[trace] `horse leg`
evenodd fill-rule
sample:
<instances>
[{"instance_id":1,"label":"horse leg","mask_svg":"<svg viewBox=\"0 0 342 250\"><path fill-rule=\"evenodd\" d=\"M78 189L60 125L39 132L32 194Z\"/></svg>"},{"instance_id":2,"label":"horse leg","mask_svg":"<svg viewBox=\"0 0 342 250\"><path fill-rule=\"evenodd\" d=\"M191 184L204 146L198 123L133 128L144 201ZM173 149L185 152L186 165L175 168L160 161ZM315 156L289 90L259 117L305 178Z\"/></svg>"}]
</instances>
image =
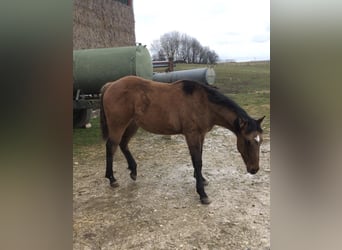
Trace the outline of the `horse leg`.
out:
<instances>
[{"instance_id":1,"label":"horse leg","mask_svg":"<svg viewBox=\"0 0 342 250\"><path fill-rule=\"evenodd\" d=\"M204 186L207 186L209 183L203 176L201 173L202 176L201 176L203 183ZM201 141L201 152L200 150L202 156L203 152L203 149L204 139L204 135ZM194 170L194 178L196 178L196 174ZM201 165L201 169L200 173L202 171L202 167Z\"/></svg>"},{"instance_id":2,"label":"horse leg","mask_svg":"<svg viewBox=\"0 0 342 250\"><path fill-rule=\"evenodd\" d=\"M134 123L136 122L132 122L126 129L120 143L120 148L126 159L128 164L128 169L132 170L131 171L130 176L133 180L136 180L137 176L137 168L136 170L137 165L128 147L128 144L133 135L135 134L138 129L138 126Z\"/></svg>"},{"instance_id":3,"label":"horse leg","mask_svg":"<svg viewBox=\"0 0 342 250\"><path fill-rule=\"evenodd\" d=\"M201 199L202 204L208 204L211 202L205 192L204 187L204 179L201 172L202 168L202 158L201 141L202 143L204 139L204 136L197 136L199 135L194 136L186 135L186 139L190 153L194 169L196 181L196 188L197 192L200 196L200 201Z\"/></svg>"},{"instance_id":4,"label":"horse leg","mask_svg":"<svg viewBox=\"0 0 342 250\"><path fill-rule=\"evenodd\" d=\"M113 156L117 148L118 144L114 142L110 139L107 139L106 146L106 170L105 177L108 178L112 187L118 187L119 185L115 178L113 174Z\"/></svg>"}]
</instances>

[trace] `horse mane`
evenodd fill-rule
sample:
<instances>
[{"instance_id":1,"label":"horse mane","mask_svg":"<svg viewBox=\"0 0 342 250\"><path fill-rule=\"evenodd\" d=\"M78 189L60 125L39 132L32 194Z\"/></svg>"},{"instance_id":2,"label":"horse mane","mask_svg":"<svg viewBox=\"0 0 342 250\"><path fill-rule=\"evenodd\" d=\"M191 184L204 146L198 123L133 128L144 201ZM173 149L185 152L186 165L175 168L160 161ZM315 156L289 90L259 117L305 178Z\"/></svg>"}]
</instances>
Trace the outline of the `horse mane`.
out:
<instances>
[{"instance_id":1,"label":"horse mane","mask_svg":"<svg viewBox=\"0 0 342 250\"><path fill-rule=\"evenodd\" d=\"M260 125L252 118L247 114L247 112L234 101L220 92L217 88L212 86L201 83L196 81L188 80L183 80L183 90L186 95L192 95L196 89L201 89L205 91L207 95L209 101L213 103L227 108L235 112L237 116L247 123L247 132L256 131L256 130L262 132ZM237 119L234 125L239 132L239 127Z\"/></svg>"}]
</instances>

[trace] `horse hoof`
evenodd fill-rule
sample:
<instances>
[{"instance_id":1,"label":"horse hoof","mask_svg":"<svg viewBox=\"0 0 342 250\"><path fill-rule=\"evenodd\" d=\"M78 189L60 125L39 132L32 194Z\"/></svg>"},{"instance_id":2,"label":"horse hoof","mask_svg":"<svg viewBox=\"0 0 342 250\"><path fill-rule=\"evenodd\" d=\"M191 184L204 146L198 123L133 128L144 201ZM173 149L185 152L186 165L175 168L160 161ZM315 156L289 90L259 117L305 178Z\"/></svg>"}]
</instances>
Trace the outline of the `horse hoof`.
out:
<instances>
[{"instance_id":1,"label":"horse hoof","mask_svg":"<svg viewBox=\"0 0 342 250\"><path fill-rule=\"evenodd\" d=\"M114 188L119 187L119 183L116 181L113 182L112 183L111 181L110 186Z\"/></svg>"},{"instance_id":2,"label":"horse hoof","mask_svg":"<svg viewBox=\"0 0 342 250\"><path fill-rule=\"evenodd\" d=\"M203 183L204 186L206 186L210 183L206 180L204 180Z\"/></svg>"},{"instance_id":3,"label":"horse hoof","mask_svg":"<svg viewBox=\"0 0 342 250\"><path fill-rule=\"evenodd\" d=\"M131 179L135 181L137 179L137 175L136 174L132 174L132 172L130 175Z\"/></svg>"},{"instance_id":4,"label":"horse hoof","mask_svg":"<svg viewBox=\"0 0 342 250\"><path fill-rule=\"evenodd\" d=\"M211 200L207 197L203 197L205 198L201 198L201 203L206 205L211 203Z\"/></svg>"}]
</instances>

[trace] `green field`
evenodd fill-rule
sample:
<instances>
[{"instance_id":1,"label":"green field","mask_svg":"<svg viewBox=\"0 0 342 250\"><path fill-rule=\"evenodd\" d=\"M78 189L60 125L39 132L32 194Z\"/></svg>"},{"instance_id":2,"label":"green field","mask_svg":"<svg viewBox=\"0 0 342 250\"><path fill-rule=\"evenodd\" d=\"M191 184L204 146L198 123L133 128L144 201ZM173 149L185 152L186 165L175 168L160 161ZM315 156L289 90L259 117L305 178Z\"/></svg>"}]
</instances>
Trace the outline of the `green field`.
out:
<instances>
[{"instance_id":1,"label":"green field","mask_svg":"<svg viewBox=\"0 0 342 250\"><path fill-rule=\"evenodd\" d=\"M265 115L266 117L262 125L265 139L269 138L270 128L270 61L265 62L228 63L217 64L213 67L216 74L215 86L219 88L221 92L230 97L234 100L250 114L253 118L259 118ZM92 128L86 129L74 129L73 132L74 154L79 151L79 146L87 146L100 143L103 143L100 134L99 119L97 117L91 121L92 125ZM206 67L204 65L192 64L177 64L174 70L180 70ZM160 73L166 69L160 68L158 70Z\"/></svg>"},{"instance_id":2,"label":"green field","mask_svg":"<svg viewBox=\"0 0 342 250\"><path fill-rule=\"evenodd\" d=\"M248 112L252 117L257 118L261 117L264 115L266 116L263 125L266 134L269 138L270 126L270 62L251 62L249 63L236 63L220 64L215 67L216 77L216 81L215 85L221 89L221 91L234 100Z\"/></svg>"}]
</instances>

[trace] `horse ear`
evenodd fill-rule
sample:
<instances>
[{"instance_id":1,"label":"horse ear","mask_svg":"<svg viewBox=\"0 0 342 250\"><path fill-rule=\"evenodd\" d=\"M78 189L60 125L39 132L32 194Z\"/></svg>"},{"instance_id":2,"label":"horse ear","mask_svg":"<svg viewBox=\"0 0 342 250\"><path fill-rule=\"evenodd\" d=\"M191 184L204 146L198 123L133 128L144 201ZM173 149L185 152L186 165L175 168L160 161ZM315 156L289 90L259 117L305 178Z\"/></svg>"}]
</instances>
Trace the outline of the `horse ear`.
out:
<instances>
[{"instance_id":1,"label":"horse ear","mask_svg":"<svg viewBox=\"0 0 342 250\"><path fill-rule=\"evenodd\" d=\"M264 120L265 116L263 116L263 117L255 121L259 124L260 125L263 120Z\"/></svg>"},{"instance_id":2,"label":"horse ear","mask_svg":"<svg viewBox=\"0 0 342 250\"><path fill-rule=\"evenodd\" d=\"M239 133L243 127L247 125L247 122L241 118L239 117L237 118L236 118L234 122L234 126L236 131L237 132Z\"/></svg>"},{"instance_id":3,"label":"horse ear","mask_svg":"<svg viewBox=\"0 0 342 250\"><path fill-rule=\"evenodd\" d=\"M247 125L247 121L246 121L243 119L239 117L238 120L240 129L241 128L242 128Z\"/></svg>"}]
</instances>

